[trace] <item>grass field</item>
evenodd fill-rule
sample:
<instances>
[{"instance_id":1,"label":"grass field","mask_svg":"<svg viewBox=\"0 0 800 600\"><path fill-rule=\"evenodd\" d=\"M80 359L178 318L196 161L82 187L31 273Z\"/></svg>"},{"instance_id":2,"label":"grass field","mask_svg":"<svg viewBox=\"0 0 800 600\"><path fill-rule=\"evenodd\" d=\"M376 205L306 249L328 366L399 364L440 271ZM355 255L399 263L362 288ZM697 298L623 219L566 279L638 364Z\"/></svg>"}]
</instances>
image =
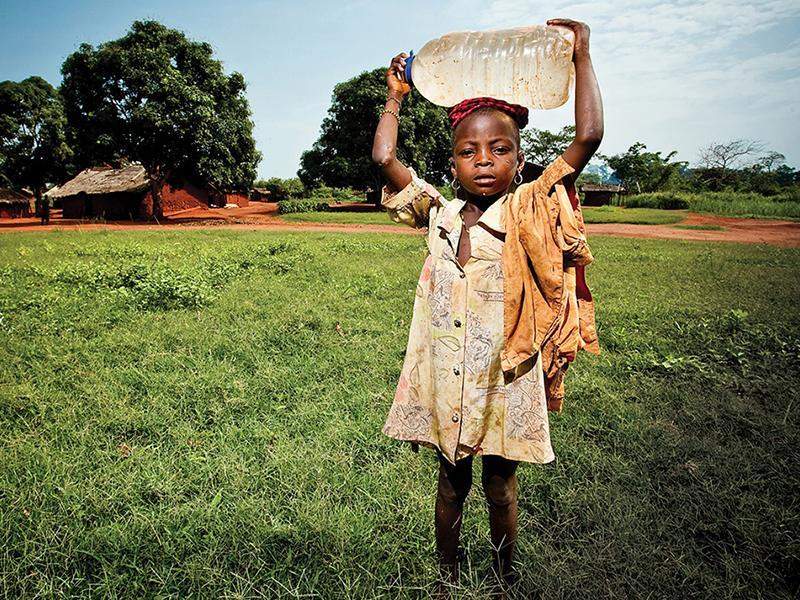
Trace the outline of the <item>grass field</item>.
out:
<instances>
[{"instance_id":1,"label":"grass field","mask_svg":"<svg viewBox=\"0 0 800 600\"><path fill-rule=\"evenodd\" d=\"M690 230L718 231L723 231L726 229L720 225L710 224L696 224L694 225L675 225L676 228Z\"/></svg>"},{"instance_id":2,"label":"grass field","mask_svg":"<svg viewBox=\"0 0 800 600\"><path fill-rule=\"evenodd\" d=\"M645 224L670 224L682 221L686 216L686 211L676 211L642 208L626 208L615 206L603 206L599 207L583 207L584 218L587 223L622 223ZM385 212L381 211L369 212L349 212L338 211L334 212L317 212L293 213L281 215L286 221L353 224L404 225L393 223Z\"/></svg>"},{"instance_id":3,"label":"grass field","mask_svg":"<svg viewBox=\"0 0 800 600\"><path fill-rule=\"evenodd\" d=\"M617 200L632 208L636 207L660 209L665 208L683 207L695 212L742 218L761 218L795 220L800 219L800 198L797 191L789 191L773 196L766 196L754 193L738 192L675 192L666 191L623 196Z\"/></svg>"},{"instance_id":4,"label":"grass field","mask_svg":"<svg viewBox=\"0 0 800 600\"><path fill-rule=\"evenodd\" d=\"M435 575L432 514L436 464L430 451L415 453L379 433L401 366L424 240L414 235L211 231L8 234L0 236L0 584L3 597L222 598L424 598ZM596 261L587 272L597 303L602 356L582 356L569 372L564 413L550 417L557 462L520 467L520 598L794 598L800 585L800 420L799 251L780 248L602 237L592 242ZM468 559L457 598L483 598L490 555L486 511L477 486L468 502L462 536Z\"/></svg>"},{"instance_id":5,"label":"grass field","mask_svg":"<svg viewBox=\"0 0 800 600\"><path fill-rule=\"evenodd\" d=\"M585 223L619 223L659 225L676 223L686 219L686 211L663 210L644 208L628 208L607 205L598 207L582 207Z\"/></svg>"},{"instance_id":6,"label":"grass field","mask_svg":"<svg viewBox=\"0 0 800 600\"><path fill-rule=\"evenodd\" d=\"M406 227L405 225L391 221L388 215L385 211L379 210L367 212L350 212L344 211L322 212L312 212L281 214L281 218L287 221L298 222L332 223L341 224L389 225L394 225L400 227Z\"/></svg>"}]
</instances>

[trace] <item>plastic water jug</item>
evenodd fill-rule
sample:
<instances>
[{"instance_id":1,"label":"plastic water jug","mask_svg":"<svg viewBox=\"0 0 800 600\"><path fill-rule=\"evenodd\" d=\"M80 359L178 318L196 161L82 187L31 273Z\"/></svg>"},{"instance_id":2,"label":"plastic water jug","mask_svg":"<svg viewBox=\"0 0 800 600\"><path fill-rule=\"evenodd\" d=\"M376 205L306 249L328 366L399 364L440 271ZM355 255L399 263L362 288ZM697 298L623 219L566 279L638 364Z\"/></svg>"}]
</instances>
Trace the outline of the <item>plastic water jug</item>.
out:
<instances>
[{"instance_id":1,"label":"plastic water jug","mask_svg":"<svg viewBox=\"0 0 800 600\"><path fill-rule=\"evenodd\" d=\"M406 60L405 79L433 104L450 107L467 98L487 96L535 109L551 109L562 105L567 101L574 74L572 59L574 35L569 28L553 26L536 25L526 27L478 32L454 32L426 43L417 54L413 54Z\"/></svg>"}]
</instances>

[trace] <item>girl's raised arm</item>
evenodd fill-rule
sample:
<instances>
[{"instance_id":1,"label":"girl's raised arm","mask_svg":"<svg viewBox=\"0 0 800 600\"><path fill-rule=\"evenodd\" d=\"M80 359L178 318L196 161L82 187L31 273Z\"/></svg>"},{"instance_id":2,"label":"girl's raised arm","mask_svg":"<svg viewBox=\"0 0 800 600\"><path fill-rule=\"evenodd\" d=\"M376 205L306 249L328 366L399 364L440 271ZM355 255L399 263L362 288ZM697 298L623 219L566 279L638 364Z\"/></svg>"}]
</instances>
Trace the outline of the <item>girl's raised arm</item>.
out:
<instances>
[{"instance_id":1,"label":"girl's raised arm","mask_svg":"<svg viewBox=\"0 0 800 600\"><path fill-rule=\"evenodd\" d=\"M575 33L573 60L576 74L575 87L575 119L576 133L575 138L563 155L564 160L575 170L571 177L575 180L597 150L603 138L604 128L602 100L600 91L593 68L589 51L589 27L584 23L568 19L550 19L546 24L568 27Z\"/></svg>"},{"instance_id":2,"label":"girl's raised arm","mask_svg":"<svg viewBox=\"0 0 800 600\"><path fill-rule=\"evenodd\" d=\"M404 81L403 75L405 68L406 53L401 53L392 59L390 66L386 74L388 92L385 106L375 133L372 154L372 160L381 166L382 172L391 185L398 191L406 187L413 180L409 169L397 159L396 154L399 120L399 116L403 100L410 90L410 86Z\"/></svg>"}]
</instances>

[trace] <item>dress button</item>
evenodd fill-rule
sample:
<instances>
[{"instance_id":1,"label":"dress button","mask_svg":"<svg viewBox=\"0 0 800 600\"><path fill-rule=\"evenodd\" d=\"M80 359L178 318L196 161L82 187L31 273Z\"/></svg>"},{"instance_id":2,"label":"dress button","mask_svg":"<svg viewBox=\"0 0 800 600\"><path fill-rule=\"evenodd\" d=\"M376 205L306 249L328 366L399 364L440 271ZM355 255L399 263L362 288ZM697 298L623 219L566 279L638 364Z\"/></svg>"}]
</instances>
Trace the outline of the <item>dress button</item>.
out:
<instances>
[{"instance_id":1,"label":"dress button","mask_svg":"<svg viewBox=\"0 0 800 600\"><path fill-rule=\"evenodd\" d=\"M460 278L462 278L462 279L466 277L465 273L464 272L460 272Z\"/></svg>"},{"instance_id":2,"label":"dress button","mask_svg":"<svg viewBox=\"0 0 800 600\"><path fill-rule=\"evenodd\" d=\"M459 420L459 415L456 413L454 413L452 417L452 421L455 423L457 423Z\"/></svg>"},{"instance_id":3,"label":"dress button","mask_svg":"<svg viewBox=\"0 0 800 600\"><path fill-rule=\"evenodd\" d=\"M455 319L454 322L455 327L461 327L461 321L459 319Z\"/></svg>"},{"instance_id":4,"label":"dress button","mask_svg":"<svg viewBox=\"0 0 800 600\"><path fill-rule=\"evenodd\" d=\"M458 367L457 365L453 367L453 371L455 375L459 375L460 373L459 365Z\"/></svg>"}]
</instances>

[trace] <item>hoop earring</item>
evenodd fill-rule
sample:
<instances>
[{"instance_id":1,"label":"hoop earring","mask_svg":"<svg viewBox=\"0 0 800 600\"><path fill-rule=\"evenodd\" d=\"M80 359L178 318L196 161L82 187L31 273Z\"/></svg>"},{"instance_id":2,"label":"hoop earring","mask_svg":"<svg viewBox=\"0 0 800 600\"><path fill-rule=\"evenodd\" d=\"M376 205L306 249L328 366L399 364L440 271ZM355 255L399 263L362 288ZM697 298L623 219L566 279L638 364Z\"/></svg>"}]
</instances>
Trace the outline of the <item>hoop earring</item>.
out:
<instances>
[{"instance_id":1,"label":"hoop earring","mask_svg":"<svg viewBox=\"0 0 800 600\"><path fill-rule=\"evenodd\" d=\"M521 171L518 171L516 176L515 176L513 181L516 185L520 185L523 181L523 177L522 176Z\"/></svg>"},{"instance_id":2,"label":"hoop earring","mask_svg":"<svg viewBox=\"0 0 800 600\"><path fill-rule=\"evenodd\" d=\"M454 178L450 183L450 187L455 191L459 191L457 190L461 188L460 184L456 178Z\"/></svg>"}]
</instances>

